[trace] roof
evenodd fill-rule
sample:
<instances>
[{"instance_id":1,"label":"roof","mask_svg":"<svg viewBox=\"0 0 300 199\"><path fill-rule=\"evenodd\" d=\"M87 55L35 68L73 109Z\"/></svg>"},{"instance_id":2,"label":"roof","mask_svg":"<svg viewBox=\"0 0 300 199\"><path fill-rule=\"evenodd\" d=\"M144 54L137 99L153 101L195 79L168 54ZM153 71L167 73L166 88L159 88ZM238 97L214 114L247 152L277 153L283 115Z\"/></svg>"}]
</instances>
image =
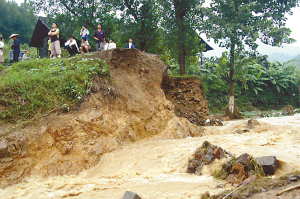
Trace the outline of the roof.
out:
<instances>
[{"instance_id":1,"label":"roof","mask_svg":"<svg viewBox=\"0 0 300 199\"><path fill-rule=\"evenodd\" d=\"M206 49L205 50L201 52L206 52L210 50L214 50L211 46L204 41L200 36L199 39L200 37L200 41L198 45L201 46L199 45L205 44L202 46Z\"/></svg>"},{"instance_id":2,"label":"roof","mask_svg":"<svg viewBox=\"0 0 300 199\"><path fill-rule=\"evenodd\" d=\"M34 47L35 47L39 48L43 46L43 39L47 37L48 37L48 33L50 30L50 28L46 25L45 18L43 18L39 17L39 18L36 25L35 29L32 36L31 41L29 46Z\"/></svg>"}]
</instances>

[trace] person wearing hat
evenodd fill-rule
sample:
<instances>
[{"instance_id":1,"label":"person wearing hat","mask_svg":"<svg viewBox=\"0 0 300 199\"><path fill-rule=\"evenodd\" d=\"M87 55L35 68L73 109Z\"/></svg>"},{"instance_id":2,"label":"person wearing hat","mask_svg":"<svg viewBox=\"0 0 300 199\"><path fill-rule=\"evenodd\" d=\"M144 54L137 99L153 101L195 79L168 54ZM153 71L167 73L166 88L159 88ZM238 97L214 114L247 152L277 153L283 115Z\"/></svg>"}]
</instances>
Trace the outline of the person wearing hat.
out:
<instances>
[{"instance_id":1,"label":"person wearing hat","mask_svg":"<svg viewBox=\"0 0 300 199\"><path fill-rule=\"evenodd\" d=\"M10 45L10 46L13 50L13 60L14 62L18 62L18 60L20 52L20 42L18 38L17 40L17 36L19 36L19 34L12 34L9 38L14 40L14 41L13 45Z\"/></svg>"},{"instance_id":2,"label":"person wearing hat","mask_svg":"<svg viewBox=\"0 0 300 199\"><path fill-rule=\"evenodd\" d=\"M50 30L48 34L50 36L51 40L51 53L53 59L54 57L55 59L56 53L58 58L62 57L61 56L61 51L59 37L59 29L57 27L57 23L54 22L52 25L53 29Z\"/></svg>"},{"instance_id":3,"label":"person wearing hat","mask_svg":"<svg viewBox=\"0 0 300 199\"><path fill-rule=\"evenodd\" d=\"M4 54L3 56L4 50L4 42L2 40L2 36L0 36L0 65L3 65L4 61Z\"/></svg>"}]
</instances>

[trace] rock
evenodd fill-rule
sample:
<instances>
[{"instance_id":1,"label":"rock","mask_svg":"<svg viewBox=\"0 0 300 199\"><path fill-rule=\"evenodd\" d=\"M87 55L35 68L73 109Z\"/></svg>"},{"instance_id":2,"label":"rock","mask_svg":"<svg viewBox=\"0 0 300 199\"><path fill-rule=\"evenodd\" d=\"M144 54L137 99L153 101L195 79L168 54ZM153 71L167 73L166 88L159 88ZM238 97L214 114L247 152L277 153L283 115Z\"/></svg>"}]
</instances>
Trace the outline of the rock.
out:
<instances>
[{"instance_id":1,"label":"rock","mask_svg":"<svg viewBox=\"0 0 300 199\"><path fill-rule=\"evenodd\" d=\"M261 165L262 165L265 175L274 175L279 166L279 163L275 156L265 156L257 158L256 157L256 161Z\"/></svg>"},{"instance_id":2,"label":"rock","mask_svg":"<svg viewBox=\"0 0 300 199\"><path fill-rule=\"evenodd\" d=\"M190 159L188 163L187 173L195 173L196 172L196 168L199 166L200 162L200 161L194 158L192 159Z\"/></svg>"},{"instance_id":3,"label":"rock","mask_svg":"<svg viewBox=\"0 0 300 199\"><path fill-rule=\"evenodd\" d=\"M298 180L298 177L294 175L290 175L288 178L290 182L291 181L294 182Z\"/></svg>"},{"instance_id":4,"label":"rock","mask_svg":"<svg viewBox=\"0 0 300 199\"><path fill-rule=\"evenodd\" d=\"M4 158L12 156L11 155L9 151L7 141L4 139L3 138L0 142L0 158Z\"/></svg>"},{"instance_id":5,"label":"rock","mask_svg":"<svg viewBox=\"0 0 300 199\"><path fill-rule=\"evenodd\" d=\"M259 122L258 121L254 119L250 119L249 121L248 119L248 125L249 129L253 129L253 127L259 125Z\"/></svg>"},{"instance_id":6,"label":"rock","mask_svg":"<svg viewBox=\"0 0 300 199\"><path fill-rule=\"evenodd\" d=\"M287 106L283 107L282 111L282 115L290 115L288 116L294 115L293 107L290 105L285 105Z\"/></svg>"},{"instance_id":7,"label":"rock","mask_svg":"<svg viewBox=\"0 0 300 199\"><path fill-rule=\"evenodd\" d=\"M224 111L224 117L229 117L231 119L243 119L244 117L240 112L238 109L237 105L235 103L234 106L234 111L232 114L230 110L229 111L229 107L228 105L224 108L223 113Z\"/></svg>"},{"instance_id":8,"label":"rock","mask_svg":"<svg viewBox=\"0 0 300 199\"><path fill-rule=\"evenodd\" d=\"M251 156L249 154L245 153L241 155L237 158L237 162L241 163L243 165L247 165L249 160L251 159Z\"/></svg>"},{"instance_id":9,"label":"rock","mask_svg":"<svg viewBox=\"0 0 300 199\"><path fill-rule=\"evenodd\" d=\"M244 132L240 129L237 129L235 132L238 134L242 134Z\"/></svg>"},{"instance_id":10,"label":"rock","mask_svg":"<svg viewBox=\"0 0 300 199\"><path fill-rule=\"evenodd\" d=\"M207 165L211 163L215 158L215 156L213 155L206 155L204 156L202 161L204 165Z\"/></svg>"},{"instance_id":11,"label":"rock","mask_svg":"<svg viewBox=\"0 0 300 199\"><path fill-rule=\"evenodd\" d=\"M125 194L124 194L122 199L140 199L142 198L135 193L130 191L126 191Z\"/></svg>"}]
</instances>

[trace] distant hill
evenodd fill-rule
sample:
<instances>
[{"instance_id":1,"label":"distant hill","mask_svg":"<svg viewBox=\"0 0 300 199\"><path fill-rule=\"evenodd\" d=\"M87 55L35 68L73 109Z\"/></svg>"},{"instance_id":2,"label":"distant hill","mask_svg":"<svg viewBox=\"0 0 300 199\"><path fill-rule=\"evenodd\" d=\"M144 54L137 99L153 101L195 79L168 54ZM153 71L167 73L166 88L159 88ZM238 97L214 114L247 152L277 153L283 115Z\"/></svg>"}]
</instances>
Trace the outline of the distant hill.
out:
<instances>
[{"instance_id":1,"label":"distant hill","mask_svg":"<svg viewBox=\"0 0 300 199\"><path fill-rule=\"evenodd\" d=\"M272 62L277 61L281 63L283 63L292 59L293 59L293 56L288 54L280 53L273 53L269 55L268 56L268 61Z\"/></svg>"}]
</instances>

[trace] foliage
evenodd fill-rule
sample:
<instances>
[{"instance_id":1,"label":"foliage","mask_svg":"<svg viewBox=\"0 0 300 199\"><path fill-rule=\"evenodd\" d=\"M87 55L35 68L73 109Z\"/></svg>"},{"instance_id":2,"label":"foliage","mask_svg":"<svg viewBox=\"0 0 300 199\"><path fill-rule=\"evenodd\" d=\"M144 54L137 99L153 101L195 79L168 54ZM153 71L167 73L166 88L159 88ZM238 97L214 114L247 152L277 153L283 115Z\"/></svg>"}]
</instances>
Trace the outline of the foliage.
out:
<instances>
[{"instance_id":1,"label":"foliage","mask_svg":"<svg viewBox=\"0 0 300 199\"><path fill-rule=\"evenodd\" d=\"M82 59L80 56L70 58L53 60L47 59L35 59L23 62L19 62L12 65L0 79L0 105L5 108L0 110L0 119L8 121L13 121L19 119L25 120L45 113L52 110L67 108L76 105L81 102L82 98L90 92L93 77L97 75L109 75L109 67L102 61L98 59Z\"/></svg>"},{"instance_id":2,"label":"foliage","mask_svg":"<svg viewBox=\"0 0 300 199\"><path fill-rule=\"evenodd\" d=\"M253 110L257 107L262 109L279 108L288 104L298 106L299 101L298 92L298 83L296 69L289 61L282 64L278 62L269 63L259 56L255 58L251 57L244 57L236 63L244 63L236 73L235 89L236 97L236 103L240 110L245 111ZM203 83L204 91L211 112L219 112L228 102L228 96L229 82L228 57L225 52L221 58L213 58L209 60L197 70L200 71L201 79Z\"/></svg>"},{"instance_id":3,"label":"foliage","mask_svg":"<svg viewBox=\"0 0 300 199\"><path fill-rule=\"evenodd\" d=\"M0 0L0 19L1 17L0 24L1 30L0 30L4 38L4 39L8 39L9 36L14 33L20 34L19 38L22 44L23 43L29 43L37 20L37 18L29 9L26 4L21 4L23 5L19 6L14 1L10 1Z\"/></svg>"},{"instance_id":4,"label":"foliage","mask_svg":"<svg viewBox=\"0 0 300 199\"><path fill-rule=\"evenodd\" d=\"M236 57L244 53L245 45L249 46L251 56L254 54L258 45L255 43L258 39L267 44L274 46L279 46L284 43L291 43L296 40L289 38L291 30L285 27L285 23L286 19L285 14L290 12L291 8L295 7L298 1L297 0L277 1L273 1L259 0L255 1L235 0L212 0L209 8L202 8L203 18L201 25L203 31L207 36L208 38L212 38L222 47L226 47L229 51L229 57L230 57L228 66L230 69L230 90L230 96L234 96L234 89L236 77L234 77L234 72L238 66L235 65ZM233 106L229 108L233 111ZM232 101L235 98L231 98Z\"/></svg>"}]
</instances>

